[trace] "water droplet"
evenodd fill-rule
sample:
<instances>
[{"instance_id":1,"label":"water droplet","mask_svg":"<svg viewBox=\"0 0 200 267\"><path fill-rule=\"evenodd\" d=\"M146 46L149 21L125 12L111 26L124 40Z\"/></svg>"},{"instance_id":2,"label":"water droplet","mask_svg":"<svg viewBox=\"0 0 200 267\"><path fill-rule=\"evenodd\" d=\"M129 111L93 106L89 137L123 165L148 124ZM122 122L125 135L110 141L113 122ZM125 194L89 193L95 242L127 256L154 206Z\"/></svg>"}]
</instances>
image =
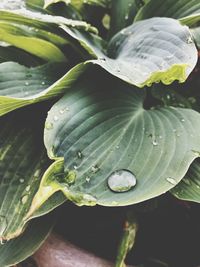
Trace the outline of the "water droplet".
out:
<instances>
[{"instance_id":1,"label":"water droplet","mask_svg":"<svg viewBox=\"0 0 200 267\"><path fill-rule=\"evenodd\" d=\"M28 193L29 192L31 187L29 184L25 189Z\"/></svg>"},{"instance_id":2,"label":"water droplet","mask_svg":"<svg viewBox=\"0 0 200 267\"><path fill-rule=\"evenodd\" d=\"M128 191L136 185L136 178L133 174L133 173L127 170L119 170L114 172L109 176L108 181L108 185L111 190L115 192L126 192Z\"/></svg>"},{"instance_id":3,"label":"water droplet","mask_svg":"<svg viewBox=\"0 0 200 267\"><path fill-rule=\"evenodd\" d=\"M83 155L81 151L78 151L77 154L78 158L81 159L82 159Z\"/></svg>"},{"instance_id":4,"label":"water droplet","mask_svg":"<svg viewBox=\"0 0 200 267\"><path fill-rule=\"evenodd\" d=\"M85 181L86 179L86 183L87 181L89 183L91 179L90 177L86 177Z\"/></svg>"},{"instance_id":5,"label":"water droplet","mask_svg":"<svg viewBox=\"0 0 200 267\"><path fill-rule=\"evenodd\" d=\"M94 167L93 165L91 169L92 171L94 173L98 172L100 168L96 165L94 165Z\"/></svg>"},{"instance_id":6,"label":"water droplet","mask_svg":"<svg viewBox=\"0 0 200 267\"><path fill-rule=\"evenodd\" d=\"M166 97L169 101L171 97L169 94L168 95L167 93Z\"/></svg>"},{"instance_id":7,"label":"water droplet","mask_svg":"<svg viewBox=\"0 0 200 267\"><path fill-rule=\"evenodd\" d=\"M40 84L45 85L45 82L44 81Z\"/></svg>"},{"instance_id":8,"label":"water droplet","mask_svg":"<svg viewBox=\"0 0 200 267\"><path fill-rule=\"evenodd\" d=\"M158 142L155 140L152 141L153 146L158 146Z\"/></svg>"},{"instance_id":9,"label":"water droplet","mask_svg":"<svg viewBox=\"0 0 200 267\"><path fill-rule=\"evenodd\" d=\"M24 179L22 178L19 179L20 183L24 183Z\"/></svg>"},{"instance_id":10,"label":"water droplet","mask_svg":"<svg viewBox=\"0 0 200 267\"><path fill-rule=\"evenodd\" d=\"M65 177L65 181L69 184L70 184L70 185L75 183L76 177L76 172L72 171L69 171Z\"/></svg>"},{"instance_id":11,"label":"water droplet","mask_svg":"<svg viewBox=\"0 0 200 267\"><path fill-rule=\"evenodd\" d=\"M166 181L173 185L176 185L177 183L175 179L170 177L169 177L165 180L168 180Z\"/></svg>"},{"instance_id":12,"label":"water droplet","mask_svg":"<svg viewBox=\"0 0 200 267\"><path fill-rule=\"evenodd\" d=\"M194 43L193 42L192 37L190 35L187 39L187 43L190 44Z\"/></svg>"},{"instance_id":13,"label":"water droplet","mask_svg":"<svg viewBox=\"0 0 200 267\"><path fill-rule=\"evenodd\" d=\"M185 119L183 118L181 118L181 122L185 122Z\"/></svg>"},{"instance_id":14,"label":"water droplet","mask_svg":"<svg viewBox=\"0 0 200 267\"><path fill-rule=\"evenodd\" d=\"M5 216L0 216L0 235L1 237L4 233L7 227L7 220Z\"/></svg>"},{"instance_id":15,"label":"water droplet","mask_svg":"<svg viewBox=\"0 0 200 267\"><path fill-rule=\"evenodd\" d=\"M59 117L58 119L58 116L54 115L56 116L53 117L54 121L58 121Z\"/></svg>"},{"instance_id":16,"label":"water droplet","mask_svg":"<svg viewBox=\"0 0 200 267\"><path fill-rule=\"evenodd\" d=\"M128 20L129 16L127 13L125 16L125 20Z\"/></svg>"},{"instance_id":17,"label":"water droplet","mask_svg":"<svg viewBox=\"0 0 200 267\"><path fill-rule=\"evenodd\" d=\"M77 170L78 166L76 164L72 167L76 170Z\"/></svg>"},{"instance_id":18,"label":"water droplet","mask_svg":"<svg viewBox=\"0 0 200 267\"><path fill-rule=\"evenodd\" d=\"M29 82L25 82L25 85L28 86L29 84Z\"/></svg>"},{"instance_id":19,"label":"water droplet","mask_svg":"<svg viewBox=\"0 0 200 267\"><path fill-rule=\"evenodd\" d=\"M119 145L118 146L117 144L116 149L119 149Z\"/></svg>"},{"instance_id":20,"label":"water droplet","mask_svg":"<svg viewBox=\"0 0 200 267\"><path fill-rule=\"evenodd\" d=\"M45 122L45 129L49 130L53 129L53 123L49 122Z\"/></svg>"},{"instance_id":21,"label":"water droplet","mask_svg":"<svg viewBox=\"0 0 200 267\"><path fill-rule=\"evenodd\" d=\"M28 195L24 195L21 199L22 204L26 204L27 200L28 202L28 198L29 196Z\"/></svg>"}]
</instances>

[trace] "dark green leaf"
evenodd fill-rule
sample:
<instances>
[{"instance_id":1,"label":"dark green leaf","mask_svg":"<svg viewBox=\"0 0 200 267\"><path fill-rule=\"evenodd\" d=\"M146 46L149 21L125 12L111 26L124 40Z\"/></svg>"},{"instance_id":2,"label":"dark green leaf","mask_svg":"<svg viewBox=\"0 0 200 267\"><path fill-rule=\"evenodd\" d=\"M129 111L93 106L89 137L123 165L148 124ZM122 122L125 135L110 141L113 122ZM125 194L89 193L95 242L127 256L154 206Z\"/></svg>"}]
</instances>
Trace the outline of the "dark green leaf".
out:
<instances>
[{"instance_id":1,"label":"dark green leaf","mask_svg":"<svg viewBox=\"0 0 200 267\"><path fill-rule=\"evenodd\" d=\"M200 163L199 159L198 159L193 162L184 178L171 192L174 196L180 199L185 200L192 201L200 203ZM198 154L199 156L199 152L195 152Z\"/></svg>"},{"instance_id":2,"label":"dark green leaf","mask_svg":"<svg viewBox=\"0 0 200 267\"><path fill-rule=\"evenodd\" d=\"M3 117L0 122L0 138L1 142L0 153L0 240L8 240L20 235L23 230L26 223L24 219L30 207L33 198L39 186L40 180L44 172L50 163L43 145L42 132L43 119L41 122L41 115L42 109L38 112L35 108L33 113L32 110L25 112L24 111L16 112ZM39 214L33 216L35 217L48 212L63 202L63 199L57 197L57 200L53 199L43 207Z\"/></svg>"},{"instance_id":3,"label":"dark green leaf","mask_svg":"<svg viewBox=\"0 0 200 267\"><path fill-rule=\"evenodd\" d=\"M150 0L146 5L142 7L138 13L135 18L135 21L142 20L153 17L169 17L179 19L185 24L186 24L190 25L195 23L200 20L200 4L199 0L181 0L177 1L171 0Z\"/></svg>"},{"instance_id":4,"label":"dark green leaf","mask_svg":"<svg viewBox=\"0 0 200 267\"><path fill-rule=\"evenodd\" d=\"M45 143L49 157L55 160L43 177L40 188L35 197L32 205L37 207L55 192L62 191L66 197L79 205L93 205L98 204L107 206L128 205L140 202L160 195L172 188L183 178L191 163L198 156L194 151L200 150L200 114L192 110L168 107L151 110L144 110L143 105L145 97L145 91L132 87L109 76L106 78L105 73L100 74L92 72L77 84L67 91L65 96L53 106L48 115L45 130ZM124 172L123 183L114 184L110 177L119 176L115 171ZM113 191L122 191L119 194ZM96 78L92 82L92 77Z\"/></svg>"},{"instance_id":5,"label":"dark green leaf","mask_svg":"<svg viewBox=\"0 0 200 267\"><path fill-rule=\"evenodd\" d=\"M41 246L48 236L51 231L55 221L55 219L52 215L52 214L36 220L32 221L25 231L21 236L15 239L9 241L2 245L0 245L0 265L1 267L12 266L22 261L32 255Z\"/></svg>"}]
</instances>

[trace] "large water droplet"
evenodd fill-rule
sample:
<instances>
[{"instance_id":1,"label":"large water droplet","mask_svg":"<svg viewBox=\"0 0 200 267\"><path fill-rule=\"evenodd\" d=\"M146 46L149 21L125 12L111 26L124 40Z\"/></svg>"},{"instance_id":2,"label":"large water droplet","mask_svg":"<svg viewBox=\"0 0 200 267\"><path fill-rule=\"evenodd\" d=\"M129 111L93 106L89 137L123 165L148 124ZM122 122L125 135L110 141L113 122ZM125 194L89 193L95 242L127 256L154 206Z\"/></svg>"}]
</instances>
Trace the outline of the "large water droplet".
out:
<instances>
[{"instance_id":1,"label":"large water droplet","mask_svg":"<svg viewBox=\"0 0 200 267\"><path fill-rule=\"evenodd\" d=\"M20 183L24 183L24 179L22 178L19 179Z\"/></svg>"},{"instance_id":2,"label":"large water droplet","mask_svg":"<svg viewBox=\"0 0 200 267\"><path fill-rule=\"evenodd\" d=\"M108 185L111 190L115 192L126 192L128 191L136 185L136 178L133 174L133 173L127 170L117 170L110 175L108 179Z\"/></svg>"},{"instance_id":3,"label":"large water droplet","mask_svg":"<svg viewBox=\"0 0 200 267\"><path fill-rule=\"evenodd\" d=\"M27 185L25 189L28 193L30 190L31 186L29 185L28 186Z\"/></svg>"}]
</instances>

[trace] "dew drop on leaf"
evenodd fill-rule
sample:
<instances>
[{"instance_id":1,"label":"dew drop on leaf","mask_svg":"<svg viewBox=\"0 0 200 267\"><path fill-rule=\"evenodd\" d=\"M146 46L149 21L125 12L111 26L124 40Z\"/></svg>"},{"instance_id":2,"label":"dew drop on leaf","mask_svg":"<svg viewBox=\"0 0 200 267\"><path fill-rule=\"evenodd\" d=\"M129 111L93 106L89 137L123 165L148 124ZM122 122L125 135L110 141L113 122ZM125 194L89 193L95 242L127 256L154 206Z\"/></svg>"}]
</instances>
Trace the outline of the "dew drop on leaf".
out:
<instances>
[{"instance_id":1,"label":"dew drop on leaf","mask_svg":"<svg viewBox=\"0 0 200 267\"><path fill-rule=\"evenodd\" d=\"M133 173L127 170L117 170L110 175L108 179L108 185L111 190L115 192L126 192L128 191L136 185L136 178L133 174Z\"/></svg>"},{"instance_id":2,"label":"dew drop on leaf","mask_svg":"<svg viewBox=\"0 0 200 267\"><path fill-rule=\"evenodd\" d=\"M49 130L53 129L53 123L49 122L46 122L45 125L45 129Z\"/></svg>"},{"instance_id":3,"label":"dew drop on leaf","mask_svg":"<svg viewBox=\"0 0 200 267\"><path fill-rule=\"evenodd\" d=\"M28 195L24 195L21 199L21 201L23 205L27 203L26 202L28 201Z\"/></svg>"},{"instance_id":4,"label":"dew drop on leaf","mask_svg":"<svg viewBox=\"0 0 200 267\"><path fill-rule=\"evenodd\" d=\"M168 180L166 181L173 185L176 185L177 183L175 179L170 177L169 177L165 180Z\"/></svg>"}]
</instances>

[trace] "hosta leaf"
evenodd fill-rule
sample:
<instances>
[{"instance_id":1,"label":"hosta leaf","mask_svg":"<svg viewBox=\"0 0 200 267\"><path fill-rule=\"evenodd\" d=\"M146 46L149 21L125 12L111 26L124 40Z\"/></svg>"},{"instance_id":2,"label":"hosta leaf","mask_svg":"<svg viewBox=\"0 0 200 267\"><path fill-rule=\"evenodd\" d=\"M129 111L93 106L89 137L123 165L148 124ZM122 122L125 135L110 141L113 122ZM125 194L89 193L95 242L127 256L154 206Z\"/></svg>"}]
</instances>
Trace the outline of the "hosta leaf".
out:
<instances>
[{"instance_id":1,"label":"hosta leaf","mask_svg":"<svg viewBox=\"0 0 200 267\"><path fill-rule=\"evenodd\" d=\"M110 33L112 36L124 28L132 24L135 16L137 12L143 3L143 1L141 0L114 0L112 1L111 18L111 26Z\"/></svg>"},{"instance_id":2,"label":"hosta leaf","mask_svg":"<svg viewBox=\"0 0 200 267\"><path fill-rule=\"evenodd\" d=\"M185 200L192 201L200 203L200 163L199 159L198 159L194 161L190 167L184 178L171 192L174 196L180 199Z\"/></svg>"},{"instance_id":3,"label":"hosta leaf","mask_svg":"<svg viewBox=\"0 0 200 267\"><path fill-rule=\"evenodd\" d=\"M197 61L197 51L190 32L187 26L183 26L176 20L168 18L154 18L134 23L134 24L124 29L112 38L108 45L107 55L103 53L103 48L100 50L97 45L97 38L95 38L91 35L83 33L63 27L66 31L69 34L81 43L88 51L92 51L96 56L98 60L87 61L99 65L113 75L129 83L142 87L146 85L151 86L152 83L161 81L165 84L169 84L176 80L180 82L184 82L195 66ZM100 40L98 43L100 47Z\"/></svg>"},{"instance_id":4,"label":"hosta leaf","mask_svg":"<svg viewBox=\"0 0 200 267\"><path fill-rule=\"evenodd\" d=\"M22 50L12 46L0 46L0 63L11 61L17 62L21 64L21 65L30 66L36 66L40 64L41 64L41 60L40 60L32 55Z\"/></svg>"},{"instance_id":5,"label":"hosta leaf","mask_svg":"<svg viewBox=\"0 0 200 267\"><path fill-rule=\"evenodd\" d=\"M0 245L0 265L1 267L12 266L22 261L30 256L41 246L48 236L51 231L55 221L55 218L51 215L44 217L40 219L35 220L32 222L21 236L2 245Z\"/></svg>"},{"instance_id":6,"label":"hosta leaf","mask_svg":"<svg viewBox=\"0 0 200 267\"><path fill-rule=\"evenodd\" d=\"M195 42L199 50L200 48L200 27L196 27L196 28L191 29L191 31L193 35Z\"/></svg>"},{"instance_id":7,"label":"hosta leaf","mask_svg":"<svg viewBox=\"0 0 200 267\"><path fill-rule=\"evenodd\" d=\"M78 9L82 9L86 4L89 5L95 5L103 7L107 7L109 5L110 1L111 0L44 0L45 4L45 8L46 7L54 3L63 2L67 4L68 5L70 4L71 5Z\"/></svg>"},{"instance_id":8,"label":"hosta leaf","mask_svg":"<svg viewBox=\"0 0 200 267\"><path fill-rule=\"evenodd\" d=\"M170 0L151 0L145 5L140 9L135 18L135 21L140 20L141 20L153 17L169 17L179 19L184 23L190 25L195 23L200 20L200 4L199 0L189 0L191 1L185 0L178 1Z\"/></svg>"},{"instance_id":9,"label":"hosta leaf","mask_svg":"<svg viewBox=\"0 0 200 267\"><path fill-rule=\"evenodd\" d=\"M92 72L77 84L67 91L65 96L54 105L48 114L45 126L44 138L49 157L55 160L43 177L39 190L34 198L32 206L41 204L40 200L44 201L55 192L62 191L66 197L79 205L93 205L98 204L108 206L120 206L134 204L160 195L172 188L182 179L191 163L198 156L194 152L200 149L199 131L200 127L200 114L192 110L170 107L147 110L143 108L146 91L138 89L102 73Z\"/></svg>"},{"instance_id":10,"label":"hosta leaf","mask_svg":"<svg viewBox=\"0 0 200 267\"><path fill-rule=\"evenodd\" d=\"M1 142L0 153L0 240L8 240L20 235L24 229L25 223L24 219L28 211L34 195L38 188L41 177L46 169L50 164L43 145L42 134L41 128L42 130L43 119L41 122L41 116L42 108L38 113L36 108L33 112L27 111L19 111L1 118L0 125L0 138ZM46 209L44 209L37 216L42 215L42 213L46 213L52 209L51 205L56 206L63 203L63 199L57 196L57 200L55 199L46 204Z\"/></svg>"},{"instance_id":11,"label":"hosta leaf","mask_svg":"<svg viewBox=\"0 0 200 267\"><path fill-rule=\"evenodd\" d=\"M64 62L68 60L66 58L65 56L61 50L55 45L47 40L42 39L37 36L32 35L31 37L32 32L35 33L34 28L32 31L30 28L26 31L14 25L6 23L1 23L0 21L0 40L8 43L14 46L24 50L46 61L60 62ZM52 41L53 37L56 39L60 39L56 35L52 37L50 41ZM48 32L46 32L46 37L48 34Z\"/></svg>"},{"instance_id":12,"label":"hosta leaf","mask_svg":"<svg viewBox=\"0 0 200 267\"><path fill-rule=\"evenodd\" d=\"M52 32L57 33L58 31L58 26L62 24L66 25L70 27L76 28L96 33L97 29L93 27L89 24L83 21L68 19L61 16L55 16L47 14L43 14L38 12L34 12L25 9L19 10L10 11L4 10L0 8L0 21L6 21L11 23L15 23L32 27L43 30L49 30Z\"/></svg>"},{"instance_id":13,"label":"hosta leaf","mask_svg":"<svg viewBox=\"0 0 200 267\"><path fill-rule=\"evenodd\" d=\"M70 70L65 75L61 77L62 74L66 71L66 67L61 64L48 64L41 66L33 68L29 68L18 64L13 62L6 62L1 64L0 65L0 116L18 108L52 98L64 93L64 92L69 85L74 82L84 69L83 64L78 65ZM57 80L60 76L61 78Z\"/></svg>"}]
</instances>

